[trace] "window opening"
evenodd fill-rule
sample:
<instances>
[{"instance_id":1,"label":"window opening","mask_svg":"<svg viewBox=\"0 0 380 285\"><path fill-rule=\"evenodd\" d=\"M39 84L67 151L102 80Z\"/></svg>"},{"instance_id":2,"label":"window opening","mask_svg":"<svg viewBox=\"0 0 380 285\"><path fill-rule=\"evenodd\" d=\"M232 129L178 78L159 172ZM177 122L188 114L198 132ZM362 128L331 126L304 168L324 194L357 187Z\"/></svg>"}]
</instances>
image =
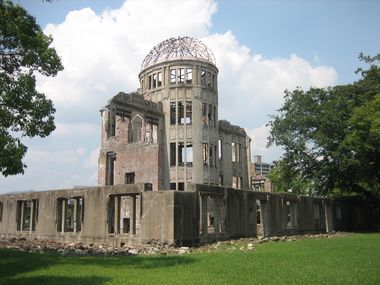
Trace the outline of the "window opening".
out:
<instances>
[{"instance_id":1,"label":"window opening","mask_svg":"<svg viewBox=\"0 0 380 285\"><path fill-rule=\"evenodd\" d=\"M207 143L203 143L203 164L204 166L208 166L208 145Z\"/></svg>"},{"instance_id":2,"label":"window opening","mask_svg":"<svg viewBox=\"0 0 380 285\"><path fill-rule=\"evenodd\" d=\"M156 88L157 84L157 74L153 74L153 88Z\"/></svg>"},{"instance_id":3,"label":"window opening","mask_svg":"<svg viewBox=\"0 0 380 285\"><path fill-rule=\"evenodd\" d=\"M135 172L128 172L130 173L125 173L125 184L134 184L135 182Z\"/></svg>"},{"instance_id":4,"label":"window opening","mask_svg":"<svg viewBox=\"0 0 380 285\"><path fill-rule=\"evenodd\" d=\"M171 76L170 78L170 82L171 84L175 84L176 82L176 69L171 69L170 72Z\"/></svg>"},{"instance_id":5,"label":"window opening","mask_svg":"<svg viewBox=\"0 0 380 285\"><path fill-rule=\"evenodd\" d=\"M209 153L209 161L210 167L213 167L214 166L213 155L213 146L214 145L210 144Z\"/></svg>"},{"instance_id":6,"label":"window opening","mask_svg":"<svg viewBox=\"0 0 380 285\"><path fill-rule=\"evenodd\" d=\"M208 125L211 125L209 126L213 125L212 118L212 106L210 103L208 106Z\"/></svg>"},{"instance_id":7,"label":"window opening","mask_svg":"<svg viewBox=\"0 0 380 285\"><path fill-rule=\"evenodd\" d=\"M184 187L185 183L183 182L179 182L178 185L178 190L183 191L185 190L185 185Z\"/></svg>"},{"instance_id":8,"label":"window opening","mask_svg":"<svg viewBox=\"0 0 380 285\"><path fill-rule=\"evenodd\" d=\"M178 101L178 124L183 125L185 121L184 114L184 103L180 101L179 103Z\"/></svg>"},{"instance_id":9,"label":"window opening","mask_svg":"<svg viewBox=\"0 0 380 285\"><path fill-rule=\"evenodd\" d=\"M183 83L185 78L184 79L185 75L184 68L179 68L178 71L178 81L176 82L181 83Z\"/></svg>"},{"instance_id":10,"label":"window opening","mask_svg":"<svg viewBox=\"0 0 380 285\"><path fill-rule=\"evenodd\" d=\"M208 87L211 87L211 73L209 72L207 72L207 76L206 81L208 82L206 82Z\"/></svg>"},{"instance_id":11,"label":"window opening","mask_svg":"<svg viewBox=\"0 0 380 285\"><path fill-rule=\"evenodd\" d=\"M116 154L112 152L110 152L106 154L106 184L107 186L114 185L115 179L115 170Z\"/></svg>"},{"instance_id":12,"label":"window opening","mask_svg":"<svg viewBox=\"0 0 380 285\"><path fill-rule=\"evenodd\" d=\"M215 88L216 88L215 80L215 76L216 75L212 74L212 87Z\"/></svg>"},{"instance_id":13,"label":"window opening","mask_svg":"<svg viewBox=\"0 0 380 285\"><path fill-rule=\"evenodd\" d=\"M152 83L152 77L150 74L148 77L148 89L151 89Z\"/></svg>"},{"instance_id":14,"label":"window opening","mask_svg":"<svg viewBox=\"0 0 380 285\"><path fill-rule=\"evenodd\" d=\"M186 162L187 166L192 166L193 162L193 148L192 143L187 143L186 146Z\"/></svg>"},{"instance_id":15,"label":"window opening","mask_svg":"<svg viewBox=\"0 0 380 285\"><path fill-rule=\"evenodd\" d=\"M180 166L184 166L185 160L184 162L185 156L185 149L184 144L185 143L182 142L178 143L178 153L177 151L178 157L178 165Z\"/></svg>"},{"instance_id":16,"label":"window opening","mask_svg":"<svg viewBox=\"0 0 380 285\"><path fill-rule=\"evenodd\" d=\"M231 145L232 151L232 162L236 162L237 161L236 157L237 159L236 148L236 143L234 142L233 141Z\"/></svg>"},{"instance_id":17,"label":"window opening","mask_svg":"<svg viewBox=\"0 0 380 285\"><path fill-rule=\"evenodd\" d=\"M202 86L206 86L206 72L205 70L201 70L201 84Z\"/></svg>"},{"instance_id":18,"label":"window opening","mask_svg":"<svg viewBox=\"0 0 380 285\"><path fill-rule=\"evenodd\" d=\"M221 161L223 158L223 153L222 148L223 148L222 144L222 140L219 139L218 142L218 157Z\"/></svg>"},{"instance_id":19,"label":"window opening","mask_svg":"<svg viewBox=\"0 0 380 285\"><path fill-rule=\"evenodd\" d=\"M202 103L202 121L204 125L208 125L207 114L207 103Z\"/></svg>"},{"instance_id":20,"label":"window opening","mask_svg":"<svg viewBox=\"0 0 380 285\"><path fill-rule=\"evenodd\" d=\"M110 110L108 112L109 119L108 126L108 130L107 134L109 138L110 137L115 136L116 128L116 109L114 108L110 108Z\"/></svg>"},{"instance_id":21,"label":"window opening","mask_svg":"<svg viewBox=\"0 0 380 285\"><path fill-rule=\"evenodd\" d=\"M157 81L158 79L157 84L158 87L162 86L162 73L160 72L158 72Z\"/></svg>"},{"instance_id":22,"label":"window opening","mask_svg":"<svg viewBox=\"0 0 380 285\"><path fill-rule=\"evenodd\" d=\"M170 190L176 190L176 183L170 183Z\"/></svg>"},{"instance_id":23,"label":"window opening","mask_svg":"<svg viewBox=\"0 0 380 285\"><path fill-rule=\"evenodd\" d=\"M170 102L170 124L176 124L176 102Z\"/></svg>"},{"instance_id":24,"label":"window opening","mask_svg":"<svg viewBox=\"0 0 380 285\"><path fill-rule=\"evenodd\" d=\"M218 184L221 186L225 185L224 184L224 179L223 175L220 175L219 178Z\"/></svg>"},{"instance_id":25,"label":"window opening","mask_svg":"<svg viewBox=\"0 0 380 285\"><path fill-rule=\"evenodd\" d=\"M185 120L187 125L191 125L192 123L192 101L186 101L186 116Z\"/></svg>"},{"instance_id":26,"label":"window opening","mask_svg":"<svg viewBox=\"0 0 380 285\"><path fill-rule=\"evenodd\" d=\"M192 82L192 68L187 68L186 71L186 82L187 84L191 84Z\"/></svg>"},{"instance_id":27,"label":"window opening","mask_svg":"<svg viewBox=\"0 0 380 285\"><path fill-rule=\"evenodd\" d=\"M170 143L170 166L175 166L176 164L176 143Z\"/></svg>"}]
</instances>

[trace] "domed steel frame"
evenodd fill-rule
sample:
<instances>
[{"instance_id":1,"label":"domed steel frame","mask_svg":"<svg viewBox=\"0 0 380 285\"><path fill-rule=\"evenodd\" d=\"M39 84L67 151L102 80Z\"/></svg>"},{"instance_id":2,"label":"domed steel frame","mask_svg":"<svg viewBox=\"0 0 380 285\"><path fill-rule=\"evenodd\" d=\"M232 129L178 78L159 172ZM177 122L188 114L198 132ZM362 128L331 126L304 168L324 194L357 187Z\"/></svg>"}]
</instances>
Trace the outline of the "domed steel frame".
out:
<instances>
[{"instance_id":1,"label":"domed steel frame","mask_svg":"<svg viewBox=\"0 0 380 285\"><path fill-rule=\"evenodd\" d=\"M165 61L179 59L192 59L204 61L211 63L215 65L215 58L212 52L204 43L197 39L190 37L185 37L171 38L164 41L155 46L148 54L143 61L141 66L141 70L143 70L158 63Z\"/></svg>"}]
</instances>

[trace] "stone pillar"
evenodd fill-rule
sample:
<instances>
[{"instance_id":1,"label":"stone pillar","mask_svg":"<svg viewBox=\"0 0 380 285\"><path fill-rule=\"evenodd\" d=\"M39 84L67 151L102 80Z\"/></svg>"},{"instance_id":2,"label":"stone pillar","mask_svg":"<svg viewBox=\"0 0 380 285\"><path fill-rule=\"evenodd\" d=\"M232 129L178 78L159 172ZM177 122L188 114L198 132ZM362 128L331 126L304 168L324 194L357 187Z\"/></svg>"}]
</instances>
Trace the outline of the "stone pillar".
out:
<instances>
[{"instance_id":1,"label":"stone pillar","mask_svg":"<svg viewBox=\"0 0 380 285\"><path fill-rule=\"evenodd\" d=\"M131 232L132 234L136 234L136 196L131 196L130 202L131 204L130 210Z\"/></svg>"},{"instance_id":2,"label":"stone pillar","mask_svg":"<svg viewBox=\"0 0 380 285\"><path fill-rule=\"evenodd\" d=\"M33 218L34 214L35 201L32 200L31 203L30 219L30 224L29 233L32 234L32 232L34 220Z\"/></svg>"},{"instance_id":3,"label":"stone pillar","mask_svg":"<svg viewBox=\"0 0 380 285\"><path fill-rule=\"evenodd\" d=\"M120 219L120 196L115 196L114 199L114 232L115 234L119 234L120 228L119 229Z\"/></svg>"},{"instance_id":4,"label":"stone pillar","mask_svg":"<svg viewBox=\"0 0 380 285\"><path fill-rule=\"evenodd\" d=\"M202 235L205 236L208 234L208 220L207 213L208 215L207 206L207 196L205 195L201 195L201 205L202 213L201 211L202 231Z\"/></svg>"},{"instance_id":5,"label":"stone pillar","mask_svg":"<svg viewBox=\"0 0 380 285\"><path fill-rule=\"evenodd\" d=\"M268 237L270 235L271 231L271 227L270 222L271 224L270 213L270 205L269 201L270 197L268 197L268 200L260 200L261 208L261 214L263 230L264 237Z\"/></svg>"}]
</instances>

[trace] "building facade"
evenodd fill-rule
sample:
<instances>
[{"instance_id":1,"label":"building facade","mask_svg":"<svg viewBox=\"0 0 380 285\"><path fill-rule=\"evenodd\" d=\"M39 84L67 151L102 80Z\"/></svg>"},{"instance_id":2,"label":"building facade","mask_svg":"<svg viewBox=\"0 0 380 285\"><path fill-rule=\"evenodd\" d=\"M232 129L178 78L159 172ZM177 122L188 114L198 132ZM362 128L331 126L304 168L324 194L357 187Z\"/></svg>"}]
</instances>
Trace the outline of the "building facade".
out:
<instances>
[{"instance_id":1,"label":"building facade","mask_svg":"<svg viewBox=\"0 0 380 285\"><path fill-rule=\"evenodd\" d=\"M106 106L101 110L103 123L99 167L99 185L107 185L137 183L151 183L153 190L166 189L185 191L188 183L229 186L240 189L250 187L250 140L243 128L231 125L228 121L218 121L218 72L212 52L201 41L188 37L169 39L155 46L144 59L139 76L140 86L138 92L129 94L120 93L110 100Z\"/></svg>"}]
</instances>

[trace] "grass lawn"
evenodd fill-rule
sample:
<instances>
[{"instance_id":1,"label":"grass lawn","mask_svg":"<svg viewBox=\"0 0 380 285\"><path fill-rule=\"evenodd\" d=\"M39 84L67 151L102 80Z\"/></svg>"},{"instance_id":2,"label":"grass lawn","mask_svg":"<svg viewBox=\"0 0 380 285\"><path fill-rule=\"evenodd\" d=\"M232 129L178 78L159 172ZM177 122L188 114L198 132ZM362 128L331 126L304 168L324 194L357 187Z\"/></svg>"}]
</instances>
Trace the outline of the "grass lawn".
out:
<instances>
[{"instance_id":1,"label":"grass lawn","mask_svg":"<svg viewBox=\"0 0 380 285\"><path fill-rule=\"evenodd\" d=\"M289 242L273 242L255 245L256 250L241 252L236 244L217 251L208 253L193 253L185 255L157 256L84 257L74 256L62 256L56 253L31 253L14 250L0 250L0 283L9 285L18 284L26 285L33 284L52 284L56 285L65 284L97 285L108 284L283 284L380 284L380 234L355 234L327 239L305 239Z\"/></svg>"}]
</instances>

